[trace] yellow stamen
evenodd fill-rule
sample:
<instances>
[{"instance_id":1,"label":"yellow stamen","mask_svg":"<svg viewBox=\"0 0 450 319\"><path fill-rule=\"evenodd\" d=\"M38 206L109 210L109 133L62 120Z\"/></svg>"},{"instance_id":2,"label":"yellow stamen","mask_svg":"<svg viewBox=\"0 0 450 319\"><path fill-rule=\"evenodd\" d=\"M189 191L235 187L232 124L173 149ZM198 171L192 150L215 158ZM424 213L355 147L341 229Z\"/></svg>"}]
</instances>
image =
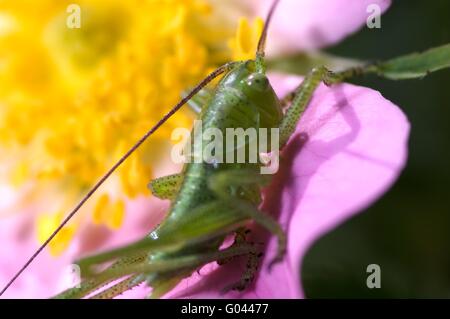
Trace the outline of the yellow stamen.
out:
<instances>
[{"instance_id":1,"label":"yellow stamen","mask_svg":"<svg viewBox=\"0 0 450 319\"><path fill-rule=\"evenodd\" d=\"M112 205L111 216L109 216L109 220L108 218L107 224L110 228L114 230L119 229L122 225L124 220L125 212L125 204L123 200L118 200Z\"/></svg>"},{"instance_id":2,"label":"yellow stamen","mask_svg":"<svg viewBox=\"0 0 450 319\"><path fill-rule=\"evenodd\" d=\"M39 242L43 243L53 232L56 229L63 219L64 216L62 212L51 214L42 214L38 216L37 223L37 235ZM74 222L69 225L64 227L49 244L49 251L51 255L55 256L59 255L66 250L70 243L75 233L77 227Z\"/></svg>"},{"instance_id":3,"label":"yellow stamen","mask_svg":"<svg viewBox=\"0 0 450 319\"><path fill-rule=\"evenodd\" d=\"M249 21L244 17L239 20L238 29L235 38L231 40L229 44L233 52L233 56L234 60L246 60L255 58L255 54L258 42L263 30L264 26L264 22L262 18L258 18L253 22L253 26L250 26Z\"/></svg>"},{"instance_id":4,"label":"yellow stamen","mask_svg":"<svg viewBox=\"0 0 450 319\"><path fill-rule=\"evenodd\" d=\"M233 31L220 15L223 10L206 0L123 1L83 0L77 1L81 9L81 29L69 29L65 23L68 16L64 2L48 0L37 1L8 1L1 5L0 26L9 25L0 34L0 151L8 156L10 184L19 185L26 182L36 183L34 189L45 193L48 188L63 204L57 210L65 213L69 199L78 198L154 123L179 100L182 92L192 87L212 69L230 60L252 58L263 26L262 19L257 19L252 27L242 18L230 51L226 49L226 39L233 37ZM61 232L50 245L51 254L59 254L66 249L81 223L87 221L116 229L121 226L125 217L125 198L149 194L146 187L163 155L169 156L170 136L175 127L191 127L192 115L189 111L180 111L153 136L151 143L146 144L125 163L109 185L110 195L104 194L83 214ZM59 213L40 215L36 227L39 241L43 242L61 222L63 215Z\"/></svg>"},{"instance_id":5,"label":"yellow stamen","mask_svg":"<svg viewBox=\"0 0 450 319\"><path fill-rule=\"evenodd\" d=\"M97 201L97 202L93 211L92 218L94 224L100 224L105 222L105 217L110 201L109 195L107 194L102 194Z\"/></svg>"}]
</instances>

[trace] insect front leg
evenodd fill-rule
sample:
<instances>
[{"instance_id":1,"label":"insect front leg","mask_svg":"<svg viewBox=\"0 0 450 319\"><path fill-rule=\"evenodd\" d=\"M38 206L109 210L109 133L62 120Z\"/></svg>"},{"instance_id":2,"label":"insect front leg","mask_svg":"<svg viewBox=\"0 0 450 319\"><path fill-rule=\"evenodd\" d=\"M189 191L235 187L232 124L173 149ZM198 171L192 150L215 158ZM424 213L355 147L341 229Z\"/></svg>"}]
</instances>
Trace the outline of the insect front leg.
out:
<instances>
[{"instance_id":1,"label":"insect front leg","mask_svg":"<svg viewBox=\"0 0 450 319\"><path fill-rule=\"evenodd\" d=\"M246 216L250 218L276 236L278 241L277 250L277 255L273 258L269 264L269 271L273 265L281 261L286 253L287 237L285 233L279 224L272 217L261 211L251 204L246 201L239 199L234 198L230 196L225 195L225 197L231 206L240 211Z\"/></svg>"},{"instance_id":2,"label":"insect front leg","mask_svg":"<svg viewBox=\"0 0 450 319\"><path fill-rule=\"evenodd\" d=\"M246 242L246 236L250 231L250 230L243 227L240 228L236 230L234 239L232 245L229 247L235 247L242 244L242 243ZM224 265L228 263L234 259L232 258L228 258L230 259L225 259L219 260L216 262L220 265Z\"/></svg>"},{"instance_id":3,"label":"insect front leg","mask_svg":"<svg viewBox=\"0 0 450 319\"><path fill-rule=\"evenodd\" d=\"M231 290L241 291L245 290L255 277L258 270L260 256L261 258L263 254L255 249L255 251L250 252L247 256L246 268L239 281L228 286L223 289L222 292L225 293Z\"/></svg>"},{"instance_id":4,"label":"insect front leg","mask_svg":"<svg viewBox=\"0 0 450 319\"><path fill-rule=\"evenodd\" d=\"M223 289L222 292L225 293L232 290L242 291L246 289L248 285L252 282L257 272L259 264L259 260L263 255L255 245L256 244L252 242L248 242L247 237L251 230L245 228L241 228L236 231L236 235L233 243L230 247L237 247L241 245L250 245L254 247L254 250L250 252L246 257L247 258L246 267L239 281L228 286ZM223 265L234 260L237 256L226 259L219 260L216 262L220 265Z\"/></svg>"},{"instance_id":5,"label":"insect front leg","mask_svg":"<svg viewBox=\"0 0 450 319\"><path fill-rule=\"evenodd\" d=\"M276 236L278 240L277 253L273 260L269 263L269 269L276 263L282 260L285 254L287 237L280 225L272 217L261 211L250 202L246 200L241 199L236 196L230 194L229 190L230 186L240 186L246 184L252 184L256 182L263 183L267 182L268 176L259 174L259 172L253 170L244 172L241 170L231 170L217 173L211 176L208 181L208 186L215 192L218 197L222 199L224 204L237 210L247 217L253 220L260 225ZM245 179L241 178L246 175Z\"/></svg>"},{"instance_id":6,"label":"insect front leg","mask_svg":"<svg viewBox=\"0 0 450 319\"><path fill-rule=\"evenodd\" d=\"M286 96L283 101L287 102L292 99L292 103L285 114L280 125L280 149L285 145L295 130L298 123L312 97L314 92L322 81L328 85L339 82L344 78L333 73L323 66L313 69L305 78L298 88L292 93Z\"/></svg>"}]
</instances>

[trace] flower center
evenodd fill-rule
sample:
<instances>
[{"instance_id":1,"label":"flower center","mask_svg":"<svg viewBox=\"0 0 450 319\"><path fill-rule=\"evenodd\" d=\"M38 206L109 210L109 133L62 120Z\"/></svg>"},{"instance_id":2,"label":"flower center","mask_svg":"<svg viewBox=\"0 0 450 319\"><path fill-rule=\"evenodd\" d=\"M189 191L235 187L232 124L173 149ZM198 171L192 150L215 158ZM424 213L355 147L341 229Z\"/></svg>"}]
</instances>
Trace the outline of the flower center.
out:
<instances>
[{"instance_id":1,"label":"flower center","mask_svg":"<svg viewBox=\"0 0 450 319\"><path fill-rule=\"evenodd\" d=\"M0 34L1 55L0 66L4 75L0 75L0 146L8 150L9 160L5 160L11 167L10 181L15 185L33 183L38 190L35 195L44 202L49 213L40 215L37 222L37 237L41 243L51 234L75 200L107 170L141 135L179 100L182 92L195 84L212 69L229 60L252 58L262 26L262 20L257 20L253 31L246 19L240 20L238 31L229 48L226 41L232 37L233 31L230 23L222 23L230 17L219 17L220 10L201 0L96 1L79 1L81 17L81 28L69 29L66 24L67 12L63 5L50 1L39 3L39 12L47 12L43 15L30 14L38 8L25 8L12 2L4 11L15 23L6 34ZM173 127L191 127L192 116L189 112L181 111L153 136L151 143L147 143L129 159L96 197L91 205L50 243L50 253L57 255L64 251L87 216L94 224L102 224L111 229L120 228L125 216L125 200L145 193L147 185L159 163L163 161ZM55 197L66 199L56 201Z\"/></svg>"}]
</instances>

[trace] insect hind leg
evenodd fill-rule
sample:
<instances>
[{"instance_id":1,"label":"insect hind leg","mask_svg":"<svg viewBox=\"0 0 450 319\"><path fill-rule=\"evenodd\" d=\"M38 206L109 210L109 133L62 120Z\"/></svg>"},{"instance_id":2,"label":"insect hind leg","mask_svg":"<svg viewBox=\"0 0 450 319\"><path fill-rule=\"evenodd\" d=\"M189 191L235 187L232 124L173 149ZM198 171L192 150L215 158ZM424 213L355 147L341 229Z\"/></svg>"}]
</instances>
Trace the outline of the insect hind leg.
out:
<instances>
[{"instance_id":1,"label":"insect hind leg","mask_svg":"<svg viewBox=\"0 0 450 319\"><path fill-rule=\"evenodd\" d=\"M113 280L121 278L121 276L117 276L116 278L111 278L108 280L104 280L97 278L89 278L85 279L81 282L79 287L70 288L63 292L53 297L55 299L76 299L83 298L97 291L99 291L104 287L111 283ZM123 258L116 262L105 270L116 269L121 267L125 265L130 265L139 263L143 261L146 257L146 255L137 255ZM117 284L112 287L117 285Z\"/></svg>"},{"instance_id":2,"label":"insect hind leg","mask_svg":"<svg viewBox=\"0 0 450 319\"><path fill-rule=\"evenodd\" d=\"M139 279L138 276L134 275L121 281L89 298L90 299L111 299L118 296L123 293L137 286L143 282L144 281L143 279Z\"/></svg>"}]
</instances>

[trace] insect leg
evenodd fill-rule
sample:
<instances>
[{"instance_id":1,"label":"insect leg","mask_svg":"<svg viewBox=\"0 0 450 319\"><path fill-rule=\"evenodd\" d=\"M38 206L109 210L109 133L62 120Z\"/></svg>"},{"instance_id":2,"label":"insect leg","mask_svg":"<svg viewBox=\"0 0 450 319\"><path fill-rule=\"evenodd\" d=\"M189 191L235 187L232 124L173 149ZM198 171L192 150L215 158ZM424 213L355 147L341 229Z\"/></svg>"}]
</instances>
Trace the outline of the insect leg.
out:
<instances>
[{"instance_id":1,"label":"insect leg","mask_svg":"<svg viewBox=\"0 0 450 319\"><path fill-rule=\"evenodd\" d=\"M173 200L178 192L184 177L182 173L179 174L169 175L152 180L148 185L148 187L151 191L153 195L161 199L166 199Z\"/></svg>"},{"instance_id":2,"label":"insect leg","mask_svg":"<svg viewBox=\"0 0 450 319\"><path fill-rule=\"evenodd\" d=\"M177 274L173 274L169 273L158 280L152 283L151 288L152 286L152 291L148 298L153 299L158 299L160 298L177 286L179 282L190 275L188 274L183 274L178 272Z\"/></svg>"},{"instance_id":3,"label":"insect leg","mask_svg":"<svg viewBox=\"0 0 450 319\"><path fill-rule=\"evenodd\" d=\"M81 283L79 287L71 288L64 291L53 297L53 299L80 299L84 297L91 292L97 290L95 289L99 289L102 285L109 283L101 281L97 280L91 279L89 280L85 280Z\"/></svg>"},{"instance_id":4,"label":"insect leg","mask_svg":"<svg viewBox=\"0 0 450 319\"><path fill-rule=\"evenodd\" d=\"M283 97L280 101L282 109L283 109L292 103L293 99L294 99L296 94L296 90L293 90L295 91L289 93Z\"/></svg>"},{"instance_id":5,"label":"insect leg","mask_svg":"<svg viewBox=\"0 0 450 319\"><path fill-rule=\"evenodd\" d=\"M247 259L246 268L239 281L228 286L223 289L223 294L230 290L234 290L241 291L245 290L248 286L253 280L257 272L259 264L259 260L263 254L255 250L251 252L247 255Z\"/></svg>"},{"instance_id":6,"label":"insect leg","mask_svg":"<svg viewBox=\"0 0 450 319\"><path fill-rule=\"evenodd\" d=\"M220 260L231 260L238 257L252 255L255 249L245 241L238 246L234 245L224 250L206 254L200 254L195 257L199 260L205 260L196 268L200 269L202 265L214 260L219 263ZM193 272L192 268L187 268L187 271L183 272L178 271L174 274L169 272L167 274L151 284L153 289L151 294L150 294L149 298L159 298L175 287L182 279L187 277ZM168 261L172 263L177 263L177 259L169 259ZM232 287L233 285L228 286Z\"/></svg>"},{"instance_id":7,"label":"insect leg","mask_svg":"<svg viewBox=\"0 0 450 319\"><path fill-rule=\"evenodd\" d=\"M94 265L96 265L133 254L172 251L188 246L211 240L227 234L242 225L247 219L239 211L231 210L218 201L214 201L203 205L193 210L181 220L170 224L166 224L164 228L164 233L159 233L160 237L156 240L152 238L145 238L134 243L79 260L77 263L80 267L84 274L91 274L90 268Z\"/></svg>"},{"instance_id":8,"label":"insect leg","mask_svg":"<svg viewBox=\"0 0 450 319\"><path fill-rule=\"evenodd\" d=\"M126 266L119 269L110 269L103 272L98 275L99 279L107 280L119 278L134 274L169 273L173 274L175 271L190 270L189 273L190 273L197 268L211 262L221 259L230 258L236 256L246 255L253 251L254 249L253 245L244 244L237 247L232 247L222 250L205 253L200 253L187 255L183 255L178 257L170 257Z\"/></svg>"},{"instance_id":9,"label":"insect leg","mask_svg":"<svg viewBox=\"0 0 450 319\"><path fill-rule=\"evenodd\" d=\"M258 250L253 242L248 242L246 237L250 230L245 228L241 228L236 231L236 236L234 241L231 247L236 247L240 245L244 245L246 244L251 245L255 248L246 256L247 259L246 268L239 281L228 286L223 289L223 294L231 290L236 290L241 291L245 290L248 285L252 282L255 276L258 269L259 263L259 259L264 254ZM223 265L233 260L239 256L229 258L216 261L219 265Z\"/></svg>"},{"instance_id":10,"label":"insect leg","mask_svg":"<svg viewBox=\"0 0 450 319\"><path fill-rule=\"evenodd\" d=\"M140 284L145 280L143 279L139 279L138 281L138 276L134 275L121 281L91 297L88 299L111 299L136 286Z\"/></svg>"},{"instance_id":11,"label":"insect leg","mask_svg":"<svg viewBox=\"0 0 450 319\"><path fill-rule=\"evenodd\" d=\"M291 105L286 112L280 125L280 148L282 148L286 143L295 130L297 124L300 119L313 95L314 92L322 81L326 84L338 83L342 78L336 76L323 66L313 69L305 78L298 88L294 91L294 95L288 95L286 100L293 98Z\"/></svg>"},{"instance_id":12,"label":"insect leg","mask_svg":"<svg viewBox=\"0 0 450 319\"><path fill-rule=\"evenodd\" d=\"M216 194L220 198L224 201L224 204L236 209L247 217L252 219L277 237L278 240L277 253L274 259L269 263L269 269L277 262L281 261L286 251L286 235L280 225L270 216L259 210L249 202L239 198L230 194L229 187L235 185L241 185L251 183L255 183L255 181L264 181L267 179L267 175L262 175L255 171L250 171L245 175L245 179L242 178L243 175L242 170L233 170L216 173L209 178L208 185Z\"/></svg>"},{"instance_id":13,"label":"insect leg","mask_svg":"<svg viewBox=\"0 0 450 319\"><path fill-rule=\"evenodd\" d=\"M53 297L57 299L77 299L82 298L106 285L110 284L114 279L121 278L119 277L108 280L102 280L98 278L86 279L81 282L79 287L69 289ZM108 269L114 269L122 267L125 265L129 265L141 262L144 260L146 255L139 255L135 257L131 257L123 258L111 265Z\"/></svg>"},{"instance_id":14,"label":"insect leg","mask_svg":"<svg viewBox=\"0 0 450 319\"><path fill-rule=\"evenodd\" d=\"M287 238L286 235L280 225L270 216L259 210L251 204L246 201L234 198L231 196L227 196L227 202L233 207L240 210L244 215L252 219L277 237L278 241L277 249L277 253L269 265L269 269L275 264L281 261L285 255Z\"/></svg>"},{"instance_id":15,"label":"insect leg","mask_svg":"<svg viewBox=\"0 0 450 319\"><path fill-rule=\"evenodd\" d=\"M65 218L55 230L46 240L33 254L19 270L0 291L0 297L29 266L34 260L47 246L80 209L97 190L138 148L186 103L203 88L216 78L232 69L241 62L229 62L213 71L204 79L184 98L180 101L167 113L150 129L111 167L78 203L75 207Z\"/></svg>"},{"instance_id":16,"label":"insect leg","mask_svg":"<svg viewBox=\"0 0 450 319\"><path fill-rule=\"evenodd\" d=\"M246 240L247 229L244 228L244 227L240 227L242 228L237 229L235 235L235 237L233 243L230 247L235 247L245 242ZM222 259L217 261L218 264L223 266L235 258L230 258L228 259Z\"/></svg>"}]
</instances>

